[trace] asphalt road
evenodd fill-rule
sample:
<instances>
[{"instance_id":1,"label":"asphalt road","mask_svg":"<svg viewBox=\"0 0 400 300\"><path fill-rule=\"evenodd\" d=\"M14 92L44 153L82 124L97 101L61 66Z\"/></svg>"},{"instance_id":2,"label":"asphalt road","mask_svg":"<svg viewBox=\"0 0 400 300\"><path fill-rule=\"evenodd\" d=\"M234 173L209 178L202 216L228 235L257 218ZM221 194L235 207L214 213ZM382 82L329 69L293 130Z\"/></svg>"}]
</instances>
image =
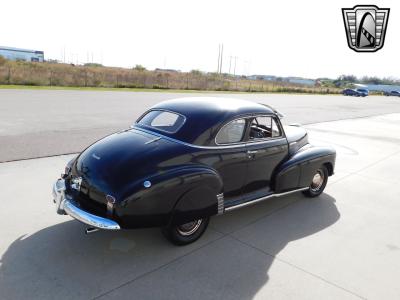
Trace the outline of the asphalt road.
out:
<instances>
[{"instance_id":1,"label":"asphalt road","mask_svg":"<svg viewBox=\"0 0 400 300\"><path fill-rule=\"evenodd\" d=\"M197 97L201 96L234 97L269 104L281 111L286 116L283 122L308 124L335 120L346 119L400 112L400 99L392 97L375 97L360 98L337 96L303 95L259 94L166 93L156 92L126 92L47 90L0 90L0 162L79 152L96 140L108 134L127 127L147 109L156 103L168 99L180 97Z\"/></svg>"}]
</instances>

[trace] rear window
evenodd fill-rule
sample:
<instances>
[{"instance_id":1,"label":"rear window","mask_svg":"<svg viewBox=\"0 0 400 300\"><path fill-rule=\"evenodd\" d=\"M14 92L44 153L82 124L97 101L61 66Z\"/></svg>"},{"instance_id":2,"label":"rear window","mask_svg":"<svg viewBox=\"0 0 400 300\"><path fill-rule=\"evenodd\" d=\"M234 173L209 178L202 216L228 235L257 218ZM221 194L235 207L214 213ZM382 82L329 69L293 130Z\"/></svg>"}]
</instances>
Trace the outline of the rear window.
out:
<instances>
[{"instance_id":1,"label":"rear window","mask_svg":"<svg viewBox=\"0 0 400 300\"><path fill-rule=\"evenodd\" d=\"M170 133L175 133L181 128L185 121L185 117L179 114L172 112L168 111L156 110L152 110L145 114L137 123L144 126L153 128Z\"/></svg>"}]
</instances>

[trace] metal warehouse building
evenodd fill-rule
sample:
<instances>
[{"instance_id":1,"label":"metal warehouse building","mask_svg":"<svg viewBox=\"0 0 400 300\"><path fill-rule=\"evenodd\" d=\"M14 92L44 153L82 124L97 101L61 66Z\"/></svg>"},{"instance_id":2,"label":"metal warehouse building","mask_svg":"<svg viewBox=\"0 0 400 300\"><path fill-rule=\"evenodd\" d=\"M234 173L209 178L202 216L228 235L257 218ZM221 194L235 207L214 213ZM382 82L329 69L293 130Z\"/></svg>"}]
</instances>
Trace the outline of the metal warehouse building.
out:
<instances>
[{"instance_id":1,"label":"metal warehouse building","mask_svg":"<svg viewBox=\"0 0 400 300\"><path fill-rule=\"evenodd\" d=\"M24 49L0 46L0 55L9 60L17 61L42 62L44 61L44 52L40 51Z\"/></svg>"}]
</instances>

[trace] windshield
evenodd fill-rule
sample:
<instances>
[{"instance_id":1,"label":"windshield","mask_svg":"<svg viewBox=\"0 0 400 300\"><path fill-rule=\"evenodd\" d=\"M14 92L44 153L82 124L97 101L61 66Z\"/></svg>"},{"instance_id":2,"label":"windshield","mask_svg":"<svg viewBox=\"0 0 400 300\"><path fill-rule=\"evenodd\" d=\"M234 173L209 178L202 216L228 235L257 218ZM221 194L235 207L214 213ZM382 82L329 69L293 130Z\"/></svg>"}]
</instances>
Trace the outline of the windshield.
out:
<instances>
[{"instance_id":1,"label":"windshield","mask_svg":"<svg viewBox=\"0 0 400 300\"><path fill-rule=\"evenodd\" d=\"M184 123L186 119L184 116L173 112L161 110L152 110L148 112L137 121L137 124L152 128L169 133L175 133L181 128Z\"/></svg>"}]
</instances>

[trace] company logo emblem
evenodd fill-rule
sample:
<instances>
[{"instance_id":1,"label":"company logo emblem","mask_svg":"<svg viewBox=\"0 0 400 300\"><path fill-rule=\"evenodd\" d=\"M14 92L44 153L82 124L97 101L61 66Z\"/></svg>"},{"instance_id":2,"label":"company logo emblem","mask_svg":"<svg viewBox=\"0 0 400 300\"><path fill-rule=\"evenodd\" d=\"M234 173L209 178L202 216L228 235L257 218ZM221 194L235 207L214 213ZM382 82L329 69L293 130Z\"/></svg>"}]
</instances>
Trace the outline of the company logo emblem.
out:
<instances>
[{"instance_id":1,"label":"company logo emblem","mask_svg":"<svg viewBox=\"0 0 400 300\"><path fill-rule=\"evenodd\" d=\"M379 8L374 5L358 5L351 8L343 8L342 10L348 45L351 49L357 52L375 52L383 48L390 9L388 8Z\"/></svg>"}]
</instances>

